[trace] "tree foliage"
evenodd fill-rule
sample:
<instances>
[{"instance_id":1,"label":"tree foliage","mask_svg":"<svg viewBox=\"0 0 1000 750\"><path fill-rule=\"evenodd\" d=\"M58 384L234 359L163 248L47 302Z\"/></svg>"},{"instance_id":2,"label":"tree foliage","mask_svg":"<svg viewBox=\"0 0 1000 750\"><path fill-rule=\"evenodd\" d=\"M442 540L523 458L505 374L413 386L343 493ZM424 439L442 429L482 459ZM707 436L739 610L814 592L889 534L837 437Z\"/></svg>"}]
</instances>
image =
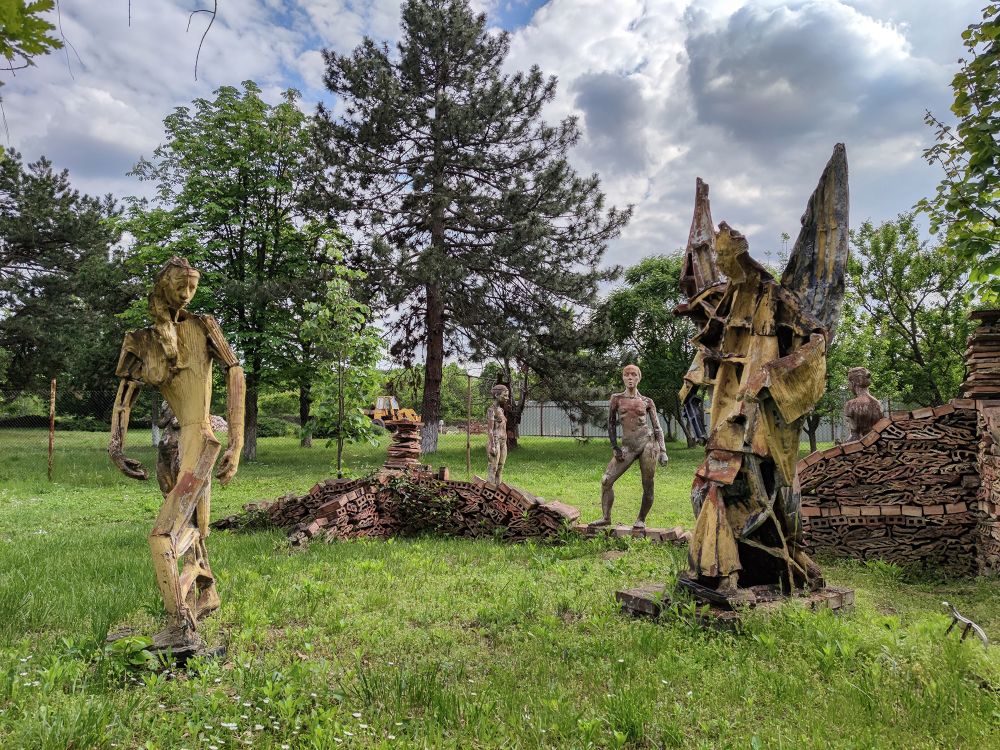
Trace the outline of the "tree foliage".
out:
<instances>
[{"instance_id":1,"label":"tree foliage","mask_svg":"<svg viewBox=\"0 0 1000 750\"><path fill-rule=\"evenodd\" d=\"M115 387L107 376L116 357L124 330L118 316L138 291L127 284L119 256L111 250L119 237L110 221L118 212L110 196L101 199L83 195L71 187L68 171L56 171L47 159L25 165L20 154L8 149L0 160L0 349L6 350L5 387L8 393L45 388L53 376L61 382L60 393L88 393L88 402L68 399L63 410L101 412L101 405L89 403Z\"/></svg>"},{"instance_id":2,"label":"tree foliage","mask_svg":"<svg viewBox=\"0 0 1000 750\"><path fill-rule=\"evenodd\" d=\"M992 3L982 10L982 22L972 24L961 34L967 54L952 82L954 97L951 109L958 121L955 126L948 125L929 112L924 120L935 129L936 143L923 153L928 162L939 164L944 173L933 198L919 202L918 206L930 215L932 233L944 229L946 248L966 267L971 269L971 280L985 284L984 291L994 297L1000 293L1000 4Z\"/></svg>"},{"instance_id":3,"label":"tree foliage","mask_svg":"<svg viewBox=\"0 0 1000 750\"><path fill-rule=\"evenodd\" d=\"M335 258L347 242L336 226L311 207L307 199L320 175L312 156L309 122L296 105L297 91L287 90L278 105L263 102L257 85L247 80L240 89L220 87L212 100L196 98L192 108L180 107L164 121L168 141L156 149L153 160L141 160L133 172L141 179L158 183L154 202L133 201L125 227L134 238L133 257L135 272L148 278L171 254L185 255L203 274L196 305L217 317L234 347L243 355L247 379L246 441L243 455L252 459L256 454L257 397L262 387L290 382L307 386L316 367L311 350L301 335L304 303L323 299L337 265Z\"/></svg>"},{"instance_id":4,"label":"tree foliage","mask_svg":"<svg viewBox=\"0 0 1000 750\"><path fill-rule=\"evenodd\" d=\"M682 253L646 257L625 271L623 285L611 291L596 313L595 322L604 329L616 361L616 370L628 363L638 364L643 374L640 391L654 400L661 414L683 426L677 394L694 355L690 340L695 332L689 320L673 315L674 307L687 300L681 291L679 281L683 259ZM614 372L614 381L620 384L620 377Z\"/></svg>"},{"instance_id":5,"label":"tree foliage","mask_svg":"<svg viewBox=\"0 0 1000 750\"><path fill-rule=\"evenodd\" d=\"M871 345L870 364L860 360L852 364L869 367L873 374L873 390L883 389L879 394L922 406L937 405L957 396L963 377L966 342L973 326L965 296L969 286L968 275L943 248L920 241L913 214L902 214L895 220L887 221L876 227L869 220L851 234L854 252L849 270L851 298L861 316L854 329L868 332L864 336Z\"/></svg>"},{"instance_id":6,"label":"tree foliage","mask_svg":"<svg viewBox=\"0 0 1000 750\"><path fill-rule=\"evenodd\" d=\"M33 58L64 46L60 40L50 34L56 29L43 15L55 7L55 0L0 0L0 55L8 62L4 67L8 70L23 68L33 65Z\"/></svg>"},{"instance_id":7,"label":"tree foliage","mask_svg":"<svg viewBox=\"0 0 1000 750\"><path fill-rule=\"evenodd\" d=\"M338 266L334 278L327 283L325 298L322 302L309 302L305 304L306 320L303 329L304 338L314 345L319 366L313 388L316 400L316 428L319 434L327 435L337 446L336 468L339 476L343 475L343 446L347 443L373 439L378 431L362 410L371 406L380 389L381 377L378 367L382 352L380 332L370 324L370 310L353 296L352 283L361 279L363 274Z\"/></svg>"},{"instance_id":8,"label":"tree foliage","mask_svg":"<svg viewBox=\"0 0 1000 750\"><path fill-rule=\"evenodd\" d=\"M580 135L574 118L550 126L541 120L542 108L555 96L556 82L534 67L527 73L506 74L502 68L510 46L507 33L487 31L486 15L474 15L467 0L409 0L402 9L402 36L395 55L367 37L349 56L326 51L326 85L344 104L340 117L321 110L327 161L335 168L334 204L352 212L356 228L366 236L364 263L378 300L391 310L392 356L408 365L422 348L425 359L423 404L424 450L435 450L441 405L442 366L448 351L486 349L494 336L526 336L556 324L567 306L592 304L600 281L611 278L615 271L597 269L608 240L619 233L631 211L606 210L597 176L579 177L565 158Z\"/></svg>"}]
</instances>

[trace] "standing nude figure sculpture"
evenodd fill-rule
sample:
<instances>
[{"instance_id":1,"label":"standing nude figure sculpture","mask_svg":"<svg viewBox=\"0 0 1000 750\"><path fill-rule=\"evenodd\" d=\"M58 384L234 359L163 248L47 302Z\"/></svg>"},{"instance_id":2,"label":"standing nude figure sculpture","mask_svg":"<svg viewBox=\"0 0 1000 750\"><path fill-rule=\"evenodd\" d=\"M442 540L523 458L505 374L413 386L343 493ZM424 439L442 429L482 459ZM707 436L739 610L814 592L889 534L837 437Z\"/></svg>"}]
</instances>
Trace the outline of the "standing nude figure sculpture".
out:
<instances>
[{"instance_id":1,"label":"standing nude figure sculpture","mask_svg":"<svg viewBox=\"0 0 1000 750\"><path fill-rule=\"evenodd\" d=\"M153 326L126 334L116 372L121 379L113 412L109 453L112 461L128 477L145 481L148 475L142 464L124 454L130 412L144 382L160 390L176 422L176 464L171 448L161 451L156 473L165 498L149 538L156 579L167 613L167 627L153 637L154 650L171 650L176 654L197 652L202 646L197 623L221 605L204 543L209 531L211 472L222 446L211 430L209 411L211 399L213 359L226 373L228 404L228 445L215 475L224 486L237 472L243 440L245 378L239 362L213 317L189 313L184 309L194 296L200 275L184 258L174 257L160 270L148 299Z\"/></svg>"},{"instance_id":2,"label":"standing nude figure sculpture","mask_svg":"<svg viewBox=\"0 0 1000 750\"><path fill-rule=\"evenodd\" d=\"M854 397L845 403L844 412L846 421L850 431L847 441L856 441L864 437L883 416L882 404L869 392L871 381L870 371L863 367L853 367L848 372L848 382Z\"/></svg>"},{"instance_id":3,"label":"standing nude figure sculpture","mask_svg":"<svg viewBox=\"0 0 1000 750\"><path fill-rule=\"evenodd\" d=\"M509 391L506 385L496 384L491 391L494 401L487 409L487 452L489 465L488 476L488 481L495 484L500 484L502 480L502 473L507 457L506 417L503 408L509 399Z\"/></svg>"},{"instance_id":4,"label":"standing nude figure sculpture","mask_svg":"<svg viewBox=\"0 0 1000 750\"><path fill-rule=\"evenodd\" d=\"M664 466L668 462L663 435L653 400L640 394L637 387L641 379L641 369L635 365L628 365L621 371L626 391L611 395L608 422L608 434L614 454L602 477L602 518L589 524L593 527L608 526L611 522L611 513L615 498L613 485L637 459L640 464L643 492L639 515L632 528L645 528L645 519L652 506L654 497L654 480L657 463ZM622 426L622 445L618 445L617 430L619 418Z\"/></svg>"}]
</instances>

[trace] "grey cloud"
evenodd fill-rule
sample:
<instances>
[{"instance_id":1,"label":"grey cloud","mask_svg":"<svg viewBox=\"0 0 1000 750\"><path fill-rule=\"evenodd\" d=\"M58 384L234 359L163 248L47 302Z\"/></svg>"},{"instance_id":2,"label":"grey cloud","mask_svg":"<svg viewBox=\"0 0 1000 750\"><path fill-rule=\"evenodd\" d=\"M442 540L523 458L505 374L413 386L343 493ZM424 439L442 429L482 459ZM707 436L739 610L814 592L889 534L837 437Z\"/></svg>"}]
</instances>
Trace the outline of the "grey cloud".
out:
<instances>
[{"instance_id":1,"label":"grey cloud","mask_svg":"<svg viewBox=\"0 0 1000 750\"><path fill-rule=\"evenodd\" d=\"M642 171L648 163L648 150L645 135L649 110L638 84L635 80L612 73L591 73L578 77L572 87L576 106L583 112L584 140L582 155L588 162L601 169L606 168L625 173L636 173Z\"/></svg>"},{"instance_id":2,"label":"grey cloud","mask_svg":"<svg viewBox=\"0 0 1000 750\"><path fill-rule=\"evenodd\" d=\"M720 28L696 30L705 26L701 18L685 44L689 60L688 82L699 122L716 125L743 141L764 146L787 145L787 140L834 127L852 128L857 124L882 133L919 123L926 102L928 75L936 76L939 70L919 58L902 57L902 50L888 50L901 59L881 59L885 52L872 49L872 39L859 26L864 17L842 4L811 3L800 6L766 9L750 4L738 10Z\"/></svg>"}]
</instances>

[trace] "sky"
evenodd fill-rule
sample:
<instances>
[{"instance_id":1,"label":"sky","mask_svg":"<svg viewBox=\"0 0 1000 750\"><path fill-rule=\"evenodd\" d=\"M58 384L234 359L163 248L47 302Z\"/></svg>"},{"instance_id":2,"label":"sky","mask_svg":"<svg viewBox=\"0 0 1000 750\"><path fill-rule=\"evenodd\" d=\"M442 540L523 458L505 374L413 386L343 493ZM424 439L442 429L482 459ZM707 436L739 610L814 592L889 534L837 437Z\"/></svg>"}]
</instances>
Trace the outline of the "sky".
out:
<instances>
[{"instance_id":1,"label":"sky","mask_svg":"<svg viewBox=\"0 0 1000 750\"><path fill-rule=\"evenodd\" d=\"M576 115L583 136L569 158L579 172L599 174L610 205L634 205L633 221L609 247L605 262L630 266L643 257L684 247L691 218L696 176L710 184L713 216L748 235L752 253L763 260L782 252L781 233L796 236L802 211L836 142L845 142L850 163L851 225L893 218L933 192L941 174L920 156L934 136L923 120L925 109L946 118L965 26L978 20L984 0L816 0L805 2L757 0L471 0L474 7L487 13L492 29L511 32L510 73L536 65L559 80L558 93L543 115L550 121ZM59 21L67 46L14 75L0 70L6 131L0 128L0 141L33 160L43 155L69 171L73 185L90 194L149 195L153 187L125 174L163 140L163 117L197 97L210 97L217 87L254 79L273 103L288 86L301 90L304 109L331 100L322 84L322 48L348 53L366 36L392 43L399 37L400 0L218 0L219 13L204 42L195 79L195 55L209 16L190 11L211 6L212 0L131 0L131 19L127 0L61 0Z\"/></svg>"}]
</instances>

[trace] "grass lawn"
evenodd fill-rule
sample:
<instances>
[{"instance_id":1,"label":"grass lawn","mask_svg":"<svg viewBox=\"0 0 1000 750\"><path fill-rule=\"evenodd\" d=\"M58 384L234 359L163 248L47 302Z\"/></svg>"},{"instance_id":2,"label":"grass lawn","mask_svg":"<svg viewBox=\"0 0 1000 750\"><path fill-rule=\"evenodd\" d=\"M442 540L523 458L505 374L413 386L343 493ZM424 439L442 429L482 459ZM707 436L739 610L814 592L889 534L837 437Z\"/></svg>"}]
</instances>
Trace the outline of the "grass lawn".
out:
<instances>
[{"instance_id":1,"label":"grass lawn","mask_svg":"<svg viewBox=\"0 0 1000 750\"><path fill-rule=\"evenodd\" d=\"M887 564L825 563L829 581L857 588L857 610L845 617L789 609L767 620L752 620L743 636L702 632L679 617L659 624L622 618L612 601L615 589L646 581L671 580L686 562L683 549L622 540L504 546L495 542L430 538L314 545L304 551L288 551L279 532L212 535L208 545L224 604L203 630L208 642L228 644L227 659L195 663L182 675L127 668L131 654L105 651L105 634L125 626L152 633L162 617L145 541L161 498L154 481L138 483L118 475L105 457L106 434L58 433L54 482L45 480L45 435L38 432L0 431L0 748L426 748L895 747L1000 747L1000 649L941 637L948 623L939 602L948 599L1000 641L1000 582L917 578ZM606 443L530 438L508 458L507 482L581 507L585 521L599 514L599 481L609 453ZM248 501L306 489L330 473L331 451L320 446L306 451L289 438L262 439L258 463L244 464L231 486L213 491L213 516L229 514ZM671 445L671 465L660 469L650 525L692 525L687 487L702 452ZM620 481L615 520L633 521L640 492L637 468ZM465 477L464 436L446 436L443 450L426 460ZM385 446L349 449L349 465L358 474L381 464ZM486 473L481 436L473 446L474 471ZM153 450L140 445L130 453L152 466Z\"/></svg>"}]
</instances>

